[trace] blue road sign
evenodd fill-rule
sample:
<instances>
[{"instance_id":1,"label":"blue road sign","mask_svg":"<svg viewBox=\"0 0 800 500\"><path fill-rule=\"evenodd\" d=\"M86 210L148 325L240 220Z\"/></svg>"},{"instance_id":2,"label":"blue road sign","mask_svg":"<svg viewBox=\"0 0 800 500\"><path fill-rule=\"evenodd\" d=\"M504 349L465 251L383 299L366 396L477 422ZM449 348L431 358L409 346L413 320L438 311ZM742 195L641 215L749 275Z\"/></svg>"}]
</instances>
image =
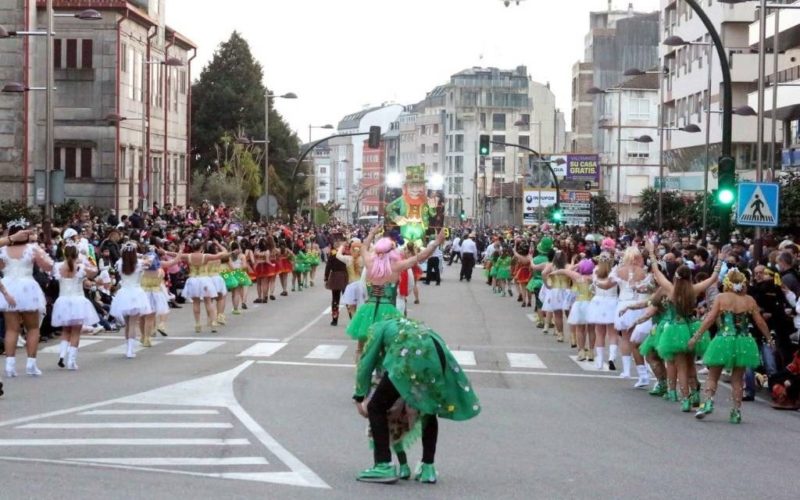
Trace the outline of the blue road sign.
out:
<instances>
[{"instance_id":1,"label":"blue road sign","mask_svg":"<svg viewBox=\"0 0 800 500\"><path fill-rule=\"evenodd\" d=\"M737 209L737 224L748 226L774 227L778 225L779 213L779 185L774 183L753 183L743 182L738 184Z\"/></svg>"}]
</instances>

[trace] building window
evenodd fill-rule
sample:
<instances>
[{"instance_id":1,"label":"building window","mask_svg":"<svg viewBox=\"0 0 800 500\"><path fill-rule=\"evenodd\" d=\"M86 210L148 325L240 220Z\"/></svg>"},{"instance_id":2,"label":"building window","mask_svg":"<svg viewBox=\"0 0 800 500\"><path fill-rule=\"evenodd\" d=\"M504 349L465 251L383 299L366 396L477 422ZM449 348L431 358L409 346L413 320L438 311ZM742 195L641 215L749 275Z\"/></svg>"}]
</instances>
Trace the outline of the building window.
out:
<instances>
[{"instance_id":1,"label":"building window","mask_svg":"<svg viewBox=\"0 0 800 500\"><path fill-rule=\"evenodd\" d=\"M520 122L523 124L518 127L518 129L522 131L526 131L530 130L530 114L521 114L520 117Z\"/></svg>"},{"instance_id":2,"label":"building window","mask_svg":"<svg viewBox=\"0 0 800 500\"><path fill-rule=\"evenodd\" d=\"M135 51L134 58L135 59L134 66L133 89L134 87L134 100L142 102L143 98L143 90L142 86L143 80L143 55L140 51Z\"/></svg>"},{"instance_id":3,"label":"building window","mask_svg":"<svg viewBox=\"0 0 800 500\"><path fill-rule=\"evenodd\" d=\"M182 95L186 95L187 89L187 74L186 70L179 70L179 84L180 92Z\"/></svg>"},{"instance_id":4,"label":"building window","mask_svg":"<svg viewBox=\"0 0 800 500\"><path fill-rule=\"evenodd\" d=\"M649 158L650 154L649 153L650 146L648 143L630 142L627 145L627 156L630 158Z\"/></svg>"},{"instance_id":5,"label":"building window","mask_svg":"<svg viewBox=\"0 0 800 500\"><path fill-rule=\"evenodd\" d=\"M78 68L78 39L66 39L66 68L69 69Z\"/></svg>"},{"instance_id":6,"label":"building window","mask_svg":"<svg viewBox=\"0 0 800 500\"><path fill-rule=\"evenodd\" d=\"M493 125L492 130L506 130L506 115L503 113L494 113L492 119L493 117Z\"/></svg>"},{"instance_id":7,"label":"building window","mask_svg":"<svg viewBox=\"0 0 800 500\"><path fill-rule=\"evenodd\" d=\"M530 137L528 136L519 136L518 141L519 145L525 147L530 147Z\"/></svg>"},{"instance_id":8,"label":"building window","mask_svg":"<svg viewBox=\"0 0 800 500\"><path fill-rule=\"evenodd\" d=\"M643 98L631 98L629 101L630 108L629 111L629 118L634 119L648 119L650 116L650 103L649 99Z\"/></svg>"},{"instance_id":9,"label":"building window","mask_svg":"<svg viewBox=\"0 0 800 500\"><path fill-rule=\"evenodd\" d=\"M426 146L425 144L421 144L420 149L420 153L422 154L426 154Z\"/></svg>"},{"instance_id":10,"label":"building window","mask_svg":"<svg viewBox=\"0 0 800 500\"><path fill-rule=\"evenodd\" d=\"M81 68L88 69L93 67L93 39L84 39L81 44L82 48L81 53Z\"/></svg>"},{"instance_id":11,"label":"building window","mask_svg":"<svg viewBox=\"0 0 800 500\"><path fill-rule=\"evenodd\" d=\"M464 171L464 157L462 156L456 156L454 162L455 160L455 165L454 172L457 173L463 173Z\"/></svg>"},{"instance_id":12,"label":"building window","mask_svg":"<svg viewBox=\"0 0 800 500\"><path fill-rule=\"evenodd\" d=\"M128 50L128 46L126 42L122 42L121 46L120 55L120 71L126 74L129 70L129 62L127 58Z\"/></svg>"},{"instance_id":13,"label":"building window","mask_svg":"<svg viewBox=\"0 0 800 500\"><path fill-rule=\"evenodd\" d=\"M495 152L501 152L505 151L505 146L501 144L495 144L496 142L505 143L505 136L503 135L493 135L492 138L493 143L492 146L492 151Z\"/></svg>"},{"instance_id":14,"label":"building window","mask_svg":"<svg viewBox=\"0 0 800 500\"><path fill-rule=\"evenodd\" d=\"M186 173L187 173L188 166L186 162L186 155L180 155L179 160L180 163L178 167L179 173L179 182L185 182L187 177Z\"/></svg>"},{"instance_id":15,"label":"building window","mask_svg":"<svg viewBox=\"0 0 800 500\"><path fill-rule=\"evenodd\" d=\"M119 153L119 174L121 179L127 179L127 151L126 147L122 146Z\"/></svg>"},{"instance_id":16,"label":"building window","mask_svg":"<svg viewBox=\"0 0 800 500\"><path fill-rule=\"evenodd\" d=\"M492 160L492 170L494 174L498 174L503 175L505 174L505 168L504 170L505 162L505 157L493 157Z\"/></svg>"},{"instance_id":17,"label":"building window","mask_svg":"<svg viewBox=\"0 0 800 500\"><path fill-rule=\"evenodd\" d=\"M455 136L455 151L458 152L464 152L464 135L460 134L459 134Z\"/></svg>"},{"instance_id":18,"label":"building window","mask_svg":"<svg viewBox=\"0 0 800 500\"><path fill-rule=\"evenodd\" d=\"M438 153L439 151L439 145L438 143L434 143L433 146L433 153Z\"/></svg>"},{"instance_id":19,"label":"building window","mask_svg":"<svg viewBox=\"0 0 800 500\"><path fill-rule=\"evenodd\" d=\"M65 177L69 179L74 179L76 176L77 150L72 147L64 148L64 163Z\"/></svg>"},{"instance_id":20,"label":"building window","mask_svg":"<svg viewBox=\"0 0 800 500\"><path fill-rule=\"evenodd\" d=\"M433 133L434 135L439 134L439 126L438 124L434 124L433 127Z\"/></svg>"}]
</instances>

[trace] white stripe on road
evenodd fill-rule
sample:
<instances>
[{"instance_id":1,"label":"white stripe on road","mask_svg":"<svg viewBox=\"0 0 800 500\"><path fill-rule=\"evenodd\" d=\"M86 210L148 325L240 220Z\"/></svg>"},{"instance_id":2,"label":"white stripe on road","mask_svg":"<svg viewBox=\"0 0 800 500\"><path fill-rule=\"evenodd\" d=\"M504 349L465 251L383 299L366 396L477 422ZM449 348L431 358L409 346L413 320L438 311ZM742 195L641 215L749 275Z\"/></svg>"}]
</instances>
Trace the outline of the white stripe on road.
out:
<instances>
[{"instance_id":1,"label":"white stripe on road","mask_svg":"<svg viewBox=\"0 0 800 500\"><path fill-rule=\"evenodd\" d=\"M609 372L607 365L602 368L598 369L594 361L578 361L576 355L570 355L569 357L583 370L589 372L596 372L594 373L603 372Z\"/></svg>"},{"instance_id":2,"label":"white stripe on road","mask_svg":"<svg viewBox=\"0 0 800 500\"><path fill-rule=\"evenodd\" d=\"M249 445L250 441L246 439L214 439L208 438L186 439L160 438L150 439L146 438L138 439L133 438L129 439L98 438L96 439L0 439L0 447L6 446L21 447L56 446L224 446Z\"/></svg>"},{"instance_id":3,"label":"white stripe on road","mask_svg":"<svg viewBox=\"0 0 800 500\"><path fill-rule=\"evenodd\" d=\"M38 351L39 353L52 354L60 354L60 345L56 344L45 348ZM87 347L94 344L101 342L103 340L97 339L81 339L80 344L80 348Z\"/></svg>"},{"instance_id":4,"label":"white stripe on road","mask_svg":"<svg viewBox=\"0 0 800 500\"><path fill-rule=\"evenodd\" d=\"M215 415L219 414L219 410L92 410L79 413L79 415Z\"/></svg>"},{"instance_id":5,"label":"white stripe on road","mask_svg":"<svg viewBox=\"0 0 800 500\"><path fill-rule=\"evenodd\" d=\"M537 314L533 313L535 314L526 314L527 318L532 322L537 323L539 319Z\"/></svg>"},{"instance_id":6,"label":"white stripe on road","mask_svg":"<svg viewBox=\"0 0 800 500\"><path fill-rule=\"evenodd\" d=\"M283 339L282 338L282 342L289 342L293 340L301 335L311 328L320 320L331 312L331 308L329 307L320 314L305 325L297 331L291 335Z\"/></svg>"},{"instance_id":7,"label":"white stripe on road","mask_svg":"<svg viewBox=\"0 0 800 500\"><path fill-rule=\"evenodd\" d=\"M196 341L168 353L168 355L196 356L205 354L225 344L225 342L217 341Z\"/></svg>"},{"instance_id":8,"label":"white stripe on road","mask_svg":"<svg viewBox=\"0 0 800 500\"><path fill-rule=\"evenodd\" d=\"M349 346L345 345L332 345L322 344L313 349L309 354L304 357L308 359L336 360L340 359Z\"/></svg>"},{"instance_id":9,"label":"white stripe on road","mask_svg":"<svg viewBox=\"0 0 800 500\"><path fill-rule=\"evenodd\" d=\"M513 368L542 369L546 369L546 366L536 354L528 353L506 353L510 366Z\"/></svg>"},{"instance_id":10,"label":"white stripe on road","mask_svg":"<svg viewBox=\"0 0 800 500\"><path fill-rule=\"evenodd\" d=\"M186 340L190 341L201 340L215 340L221 337L217 336L205 336L194 335L192 336L172 336L160 338L165 341L176 340ZM271 341L276 342L280 340L276 338L250 337L230 337L226 336L223 338L227 341L261 342L262 341L266 342ZM97 336L92 336L91 339L108 340L116 340L120 341L124 340L124 337L117 335L118 336L105 335L99 335ZM83 345L83 339L80 344Z\"/></svg>"},{"instance_id":11,"label":"white stripe on road","mask_svg":"<svg viewBox=\"0 0 800 500\"><path fill-rule=\"evenodd\" d=\"M229 429L234 427L229 423L182 422L100 422L98 423L35 423L17 426L16 429L212 429Z\"/></svg>"},{"instance_id":12,"label":"white stripe on road","mask_svg":"<svg viewBox=\"0 0 800 500\"><path fill-rule=\"evenodd\" d=\"M474 351L463 351L455 350L451 352L459 365L464 366L476 366L476 359Z\"/></svg>"},{"instance_id":13,"label":"white stripe on road","mask_svg":"<svg viewBox=\"0 0 800 500\"><path fill-rule=\"evenodd\" d=\"M284 342L277 343L273 342L260 342L241 352L238 356L241 357L270 357L288 344Z\"/></svg>"},{"instance_id":14,"label":"white stripe on road","mask_svg":"<svg viewBox=\"0 0 800 500\"><path fill-rule=\"evenodd\" d=\"M112 464L119 465L142 466L221 466L244 465L267 465L270 463L263 457L237 457L215 458L167 458L153 457L151 458L69 458L65 460L91 463Z\"/></svg>"},{"instance_id":15,"label":"white stripe on road","mask_svg":"<svg viewBox=\"0 0 800 500\"><path fill-rule=\"evenodd\" d=\"M106 354L121 355L125 355L127 351L127 346L123 343L117 345L114 347L103 352ZM134 352L138 353L139 352L146 348L137 341L135 344ZM154 340L151 340L152 348L158 345L162 342Z\"/></svg>"}]
</instances>

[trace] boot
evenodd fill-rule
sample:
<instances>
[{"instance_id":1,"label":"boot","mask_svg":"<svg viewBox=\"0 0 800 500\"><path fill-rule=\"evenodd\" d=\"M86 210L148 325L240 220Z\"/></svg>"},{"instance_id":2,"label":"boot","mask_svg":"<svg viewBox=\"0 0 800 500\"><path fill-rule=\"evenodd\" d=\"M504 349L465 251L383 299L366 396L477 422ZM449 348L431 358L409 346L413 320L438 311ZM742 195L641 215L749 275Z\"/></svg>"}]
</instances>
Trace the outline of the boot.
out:
<instances>
[{"instance_id":1,"label":"boot","mask_svg":"<svg viewBox=\"0 0 800 500\"><path fill-rule=\"evenodd\" d=\"M12 378L17 377L16 366L16 358L12 356L7 356L5 363L5 376L8 378Z\"/></svg>"},{"instance_id":2,"label":"boot","mask_svg":"<svg viewBox=\"0 0 800 500\"><path fill-rule=\"evenodd\" d=\"M667 389L667 383L663 380L659 380L656 384L648 393L653 396L665 396Z\"/></svg>"},{"instance_id":3,"label":"boot","mask_svg":"<svg viewBox=\"0 0 800 500\"><path fill-rule=\"evenodd\" d=\"M623 365L623 369L620 374L620 378L624 378L626 379L631 378L631 374L632 356L622 356Z\"/></svg>"},{"instance_id":4,"label":"boot","mask_svg":"<svg viewBox=\"0 0 800 500\"><path fill-rule=\"evenodd\" d=\"M689 397L685 398L681 401L681 411L687 413L691 411L692 406L691 401Z\"/></svg>"},{"instance_id":5,"label":"boot","mask_svg":"<svg viewBox=\"0 0 800 500\"><path fill-rule=\"evenodd\" d=\"M713 414L714 408L714 403L713 398L706 400L695 414L695 418L699 419L703 419L707 415Z\"/></svg>"},{"instance_id":6,"label":"boot","mask_svg":"<svg viewBox=\"0 0 800 500\"><path fill-rule=\"evenodd\" d=\"M217 315L217 323L221 325L225 325L226 323L226 319L224 314L221 313Z\"/></svg>"},{"instance_id":7,"label":"boot","mask_svg":"<svg viewBox=\"0 0 800 500\"><path fill-rule=\"evenodd\" d=\"M691 392L689 398L693 408L696 408L700 406L700 395L699 391L695 390Z\"/></svg>"},{"instance_id":8,"label":"boot","mask_svg":"<svg viewBox=\"0 0 800 500\"><path fill-rule=\"evenodd\" d=\"M556 331L556 338L557 342L562 343L564 342L564 336L563 332Z\"/></svg>"},{"instance_id":9,"label":"boot","mask_svg":"<svg viewBox=\"0 0 800 500\"><path fill-rule=\"evenodd\" d=\"M68 349L67 359L67 363L66 365L68 370L78 370L77 359L77 354L78 348L70 346Z\"/></svg>"},{"instance_id":10,"label":"boot","mask_svg":"<svg viewBox=\"0 0 800 500\"><path fill-rule=\"evenodd\" d=\"M434 465L430 464L422 463L415 476L415 480L422 483L434 484L437 480L437 474Z\"/></svg>"},{"instance_id":11,"label":"boot","mask_svg":"<svg viewBox=\"0 0 800 500\"><path fill-rule=\"evenodd\" d=\"M580 349L578 355L576 359L581 362L586 360L588 355L588 350L582 349Z\"/></svg>"},{"instance_id":12,"label":"boot","mask_svg":"<svg viewBox=\"0 0 800 500\"><path fill-rule=\"evenodd\" d=\"M645 365L638 365L636 366L638 374L638 380L634 386L634 388L641 388L643 389L648 387L650 382L649 373Z\"/></svg>"},{"instance_id":13,"label":"boot","mask_svg":"<svg viewBox=\"0 0 800 500\"><path fill-rule=\"evenodd\" d=\"M668 390L666 394L665 395L665 399L669 402L678 402L679 400L678 395L676 390Z\"/></svg>"},{"instance_id":14,"label":"boot","mask_svg":"<svg viewBox=\"0 0 800 500\"><path fill-rule=\"evenodd\" d=\"M577 337L575 332L573 331L570 332L571 340L571 348L577 348Z\"/></svg>"},{"instance_id":15,"label":"boot","mask_svg":"<svg viewBox=\"0 0 800 500\"><path fill-rule=\"evenodd\" d=\"M741 411L739 408L733 408L730 413L729 420L730 424L740 424L742 420Z\"/></svg>"},{"instance_id":16,"label":"boot","mask_svg":"<svg viewBox=\"0 0 800 500\"><path fill-rule=\"evenodd\" d=\"M65 360L67 356L69 346L69 342L65 340L61 340L59 346L59 358L58 365L61 369L65 367Z\"/></svg>"},{"instance_id":17,"label":"boot","mask_svg":"<svg viewBox=\"0 0 800 500\"><path fill-rule=\"evenodd\" d=\"M29 358L27 359L26 374L32 376L41 376L42 374L41 370L38 368L36 358Z\"/></svg>"},{"instance_id":18,"label":"boot","mask_svg":"<svg viewBox=\"0 0 800 500\"><path fill-rule=\"evenodd\" d=\"M598 370L602 370L604 367L604 363L605 347L595 347L595 365Z\"/></svg>"},{"instance_id":19,"label":"boot","mask_svg":"<svg viewBox=\"0 0 800 500\"><path fill-rule=\"evenodd\" d=\"M141 341L141 345L144 347L148 348L152 347L151 338L149 333L142 333Z\"/></svg>"},{"instance_id":20,"label":"boot","mask_svg":"<svg viewBox=\"0 0 800 500\"><path fill-rule=\"evenodd\" d=\"M135 358L136 357L135 348L135 344L136 340L134 339L127 339L126 342L126 358L131 359Z\"/></svg>"},{"instance_id":21,"label":"boot","mask_svg":"<svg viewBox=\"0 0 800 500\"><path fill-rule=\"evenodd\" d=\"M360 472L357 476L357 481L389 484L397 482L399 480L395 467L390 463L378 463L373 467Z\"/></svg>"}]
</instances>

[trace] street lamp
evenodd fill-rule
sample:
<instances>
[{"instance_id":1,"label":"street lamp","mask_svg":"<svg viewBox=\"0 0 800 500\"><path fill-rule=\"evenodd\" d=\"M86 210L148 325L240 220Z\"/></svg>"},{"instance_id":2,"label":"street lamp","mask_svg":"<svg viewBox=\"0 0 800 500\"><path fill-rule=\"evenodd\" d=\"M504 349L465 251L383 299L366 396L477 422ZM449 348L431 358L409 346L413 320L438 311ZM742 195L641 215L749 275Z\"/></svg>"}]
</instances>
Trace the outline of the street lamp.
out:
<instances>
[{"instance_id":1,"label":"street lamp","mask_svg":"<svg viewBox=\"0 0 800 500\"><path fill-rule=\"evenodd\" d=\"M616 88L604 90L597 87L592 87L586 91L588 95L603 95L613 93L618 94L617 105L617 170L616 193L617 217L617 229L619 229L621 218L620 220L621 200L620 196L621 174L621 150L622 110L622 88Z\"/></svg>"},{"instance_id":2,"label":"street lamp","mask_svg":"<svg viewBox=\"0 0 800 500\"><path fill-rule=\"evenodd\" d=\"M317 126L309 124L308 129L309 127L309 143L311 143L312 139L312 129L323 129L330 130L335 128L334 126L330 124L326 124L321 126Z\"/></svg>"},{"instance_id":3,"label":"street lamp","mask_svg":"<svg viewBox=\"0 0 800 500\"><path fill-rule=\"evenodd\" d=\"M18 82L11 82L4 85L2 89L2 93L10 93L15 94L22 93L30 91L40 91L47 90L47 87L30 87Z\"/></svg>"},{"instance_id":4,"label":"street lamp","mask_svg":"<svg viewBox=\"0 0 800 500\"><path fill-rule=\"evenodd\" d=\"M269 123L270 99L278 98L285 99L297 99L297 95L295 93L291 92L280 95L276 95L266 89L265 98L265 137L263 142L264 146L264 194L267 198L267 217L269 217L269 151ZM253 141L253 143L258 143L258 141Z\"/></svg>"}]
</instances>

